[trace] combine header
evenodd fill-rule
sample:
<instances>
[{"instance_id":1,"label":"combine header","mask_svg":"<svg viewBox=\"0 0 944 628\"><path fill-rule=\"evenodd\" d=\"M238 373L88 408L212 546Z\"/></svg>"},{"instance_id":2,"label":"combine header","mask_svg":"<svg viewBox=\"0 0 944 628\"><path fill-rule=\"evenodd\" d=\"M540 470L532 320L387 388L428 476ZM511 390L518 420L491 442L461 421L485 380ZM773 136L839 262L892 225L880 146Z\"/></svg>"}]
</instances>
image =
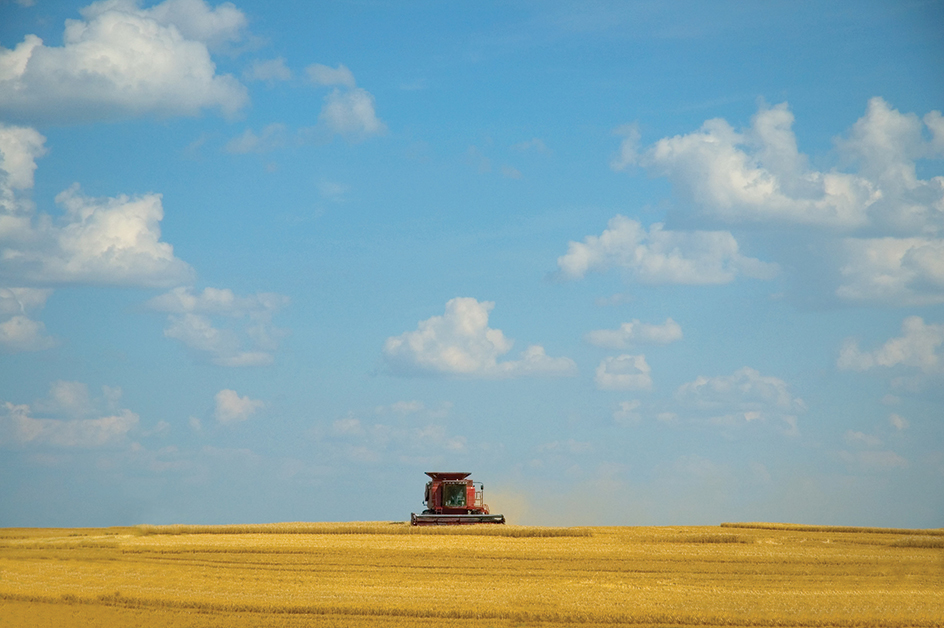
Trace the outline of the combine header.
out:
<instances>
[{"instance_id":1,"label":"combine header","mask_svg":"<svg viewBox=\"0 0 944 628\"><path fill-rule=\"evenodd\" d=\"M411 525L453 525L487 523L504 524L506 519L500 514L494 515L489 513L488 506L483 503L483 487L481 483L474 483L472 479L467 479L470 473L454 472L425 472L431 479L426 485L424 501L426 508L421 514L411 513Z\"/></svg>"}]
</instances>

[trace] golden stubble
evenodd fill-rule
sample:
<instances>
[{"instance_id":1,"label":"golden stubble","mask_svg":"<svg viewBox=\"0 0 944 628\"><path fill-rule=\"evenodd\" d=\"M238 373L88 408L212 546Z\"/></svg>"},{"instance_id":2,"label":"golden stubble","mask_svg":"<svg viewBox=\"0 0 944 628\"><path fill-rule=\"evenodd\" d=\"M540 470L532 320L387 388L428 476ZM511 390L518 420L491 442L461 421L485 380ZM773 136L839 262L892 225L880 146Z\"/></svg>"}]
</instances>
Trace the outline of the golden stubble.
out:
<instances>
[{"instance_id":1,"label":"golden stubble","mask_svg":"<svg viewBox=\"0 0 944 628\"><path fill-rule=\"evenodd\" d=\"M938 626L944 613L944 533L937 531L814 528L760 524L693 527L546 528L510 526L470 526L455 528L413 528L401 523L287 524L256 526L179 526L68 530L0 530L0 625L53 625L67 617L93 625L122 625L116 617L126 616L126 625L235 626L304 625L303 619L318 619L319 625L413 625L421 621L480 626L591 624L825 626Z\"/></svg>"}]
</instances>

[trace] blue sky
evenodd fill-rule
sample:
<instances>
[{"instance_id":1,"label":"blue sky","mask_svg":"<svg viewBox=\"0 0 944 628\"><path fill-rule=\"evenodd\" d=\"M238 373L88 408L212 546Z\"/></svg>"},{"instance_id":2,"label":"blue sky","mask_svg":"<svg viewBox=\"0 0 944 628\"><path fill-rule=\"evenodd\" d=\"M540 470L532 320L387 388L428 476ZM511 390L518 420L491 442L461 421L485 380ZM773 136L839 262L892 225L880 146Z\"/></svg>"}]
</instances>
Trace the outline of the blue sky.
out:
<instances>
[{"instance_id":1,"label":"blue sky","mask_svg":"<svg viewBox=\"0 0 944 628\"><path fill-rule=\"evenodd\" d=\"M711 524L738 520L915 527L944 526L944 74L944 2L678 2L388 2L238 3L22 0L0 4L0 526L45 526L405 519L421 506L425 470L463 470L486 484L486 501L515 523L573 525Z\"/></svg>"}]
</instances>

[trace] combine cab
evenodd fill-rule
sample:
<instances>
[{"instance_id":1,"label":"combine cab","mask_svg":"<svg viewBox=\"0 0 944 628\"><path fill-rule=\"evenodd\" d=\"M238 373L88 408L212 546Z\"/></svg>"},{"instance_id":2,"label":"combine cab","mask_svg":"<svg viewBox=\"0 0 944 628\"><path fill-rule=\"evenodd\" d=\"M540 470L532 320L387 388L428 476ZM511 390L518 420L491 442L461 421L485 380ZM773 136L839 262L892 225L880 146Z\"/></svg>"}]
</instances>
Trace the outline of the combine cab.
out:
<instances>
[{"instance_id":1,"label":"combine cab","mask_svg":"<svg viewBox=\"0 0 944 628\"><path fill-rule=\"evenodd\" d=\"M484 523L505 524L505 516L490 514L487 505L483 503L483 487L481 483L474 483L471 479L467 479L470 473L452 472L425 472L431 479L426 485L424 501L426 508L421 514L411 513L411 525L455 525Z\"/></svg>"}]
</instances>

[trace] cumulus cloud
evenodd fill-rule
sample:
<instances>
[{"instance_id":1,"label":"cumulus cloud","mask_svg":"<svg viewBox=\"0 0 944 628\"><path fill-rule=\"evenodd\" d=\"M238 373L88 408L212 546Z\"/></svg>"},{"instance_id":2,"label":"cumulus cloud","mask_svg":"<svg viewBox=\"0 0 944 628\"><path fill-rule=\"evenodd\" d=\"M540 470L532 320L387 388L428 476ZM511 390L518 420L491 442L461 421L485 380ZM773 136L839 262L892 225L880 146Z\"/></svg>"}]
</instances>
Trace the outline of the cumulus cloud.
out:
<instances>
[{"instance_id":1,"label":"cumulus cloud","mask_svg":"<svg viewBox=\"0 0 944 628\"><path fill-rule=\"evenodd\" d=\"M56 346L55 340L47 334L43 323L27 317L28 312L42 308L52 291L48 289L24 288L8 288L0 287L0 353L12 353L26 351L38 351Z\"/></svg>"},{"instance_id":2,"label":"cumulus cloud","mask_svg":"<svg viewBox=\"0 0 944 628\"><path fill-rule=\"evenodd\" d=\"M580 279L589 271L605 271L611 268L619 268L629 280L647 284L722 284L731 282L739 274L767 280L777 273L776 265L741 255L736 239L727 231L693 231L689 232L664 230L661 223L653 224L648 231L637 221L618 215L609 221L607 228L600 236L587 236L583 242L570 242L567 253L556 260L562 276L568 279Z\"/></svg>"},{"instance_id":3,"label":"cumulus cloud","mask_svg":"<svg viewBox=\"0 0 944 628\"><path fill-rule=\"evenodd\" d=\"M747 129L736 130L723 119L707 120L697 132L660 139L650 146L640 146L638 129L630 124L617 130L623 137L619 155L611 164L617 171L634 165L644 168L650 175L668 177L682 202L682 212L691 207L703 218L727 225L754 226L793 226L796 234L817 232L836 245L821 247L834 252L824 263L835 265L839 281L834 294L845 301L899 305L921 305L944 302L944 176L918 177L917 162L944 157L944 118L935 110L920 118L912 113L901 113L880 97L869 100L865 114L843 135L835 140L841 164L851 171L812 169L807 156L799 151L792 125L795 119L786 102L772 107L762 105ZM818 275L832 274L828 269L815 270Z\"/></svg>"},{"instance_id":4,"label":"cumulus cloud","mask_svg":"<svg viewBox=\"0 0 944 628\"><path fill-rule=\"evenodd\" d=\"M385 133L386 125L376 116L375 107L375 100L372 94L361 88L354 88L349 90L335 89L325 97L323 106L318 118L320 123L331 132L351 138L358 138Z\"/></svg>"},{"instance_id":5,"label":"cumulus cloud","mask_svg":"<svg viewBox=\"0 0 944 628\"><path fill-rule=\"evenodd\" d=\"M30 311L42 308L53 291L50 289L28 288L6 288L0 287L0 316L6 315L25 314Z\"/></svg>"},{"instance_id":6,"label":"cumulus cloud","mask_svg":"<svg viewBox=\"0 0 944 628\"><path fill-rule=\"evenodd\" d=\"M620 402L617 410L613 412L613 418L616 423L623 425L630 425L638 423L642 418L638 410L641 404L638 400Z\"/></svg>"},{"instance_id":7,"label":"cumulus cloud","mask_svg":"<svg viewBox=\"0 0 944 628\"><path fill-rule=\"evenodd\" d=\"M259 293L241 298L228 289L205 288L201 293L195 293L191 287L178 287L148 301L147 308L168 314L168 325L163 332L166 337L178 340L190 349L202 355L218 366L234 367L267 365L273 362L273 353L285 331L272 326L272 316L289 303L288 297L274 293ZM216 327L210 317L246 321L242 331ZM245 349L245 344L252 344L252 349Z\"/></svg>"},{"instance_id":8,"label":"cumulus cloud","mask_svg":"<svg viewBox=\"0 0 944 628\"><path fill-rule=\"evenodd\" d=\"M858 167L858 174L866 179L877 191L877 198L869 209L869 221L885 230L904 235L940 235L944 228L944 177L938 176L925 180L918 178L916 172L916 160L944 156L944 126L940 112L932 111L921 120L913 113L902 114L881 98L873 98L869 101L865 115L855 123L846 137L837 140L837 146L845 159Z\"/></svg>"},{"instance_id":9,"label":"cumulus cloud","mask_svg":"<svg viewBox=\"0 0 944 628\"><path fill-rule=\"evenodd\" d=\"M46 153L45 142L46 138L34 129L27 127L10 126L0 123L0 239L5 235L20 232L28 227L28 215L33 211L33 205L28 199L21 196L21 192L32 189L34 182L34 174L37 167L36 160Z\"/></svg>"},{"instance_id":10,"label":"cumulus cloud","mask_svg":"<svg viewBox=\"0 0 944 628\"><path fill-rule=\"evenodd\" d=\"M44 137L30 128L0 125L0 280L8 285L85 283L118 285L161 286L173 285L190 279L193 272L189 265L174 256L172 246L160 240L163 211L160 194L97 199L85 197L77 184L60 193L55 200L64 210L63 216L56 220L45 214L37 214L25 194L32 186L37 157L44 153Z\"/></svg>"},{"instance_id":11,"label":"cumulus cloud","mask_svg":"<svg viewBox=\"0 0 944 628\"><path fill-rule=\"evenodd\" d=\"M255 60L243 73L244 80L253 81L261 81L265 82L271 86L280 81L289 81L292 77L292 72L285 64L285 59L281 57L269 60Z\"/></svg>"},{"instance_id":12,"label":"cumulus cloud","mask_svg":"<svg viewBox=\"0 0 944 628\"><path fill-rule=\"evenodd\" d=\"M944 372L944 357L940 350L944 340L944 324L926 324L920 316L911 316L904 319L902 326L902 335L888 340L883 346L872 351L861 351L856 339L850 338L845 341L841 349L837 364L839 369L863 371L878 367L891 367L902 366L917 369L926 374L938 374Z\"/></svg>"},{"instance_id":13,"label":"cumulus cloud","mask_svg":"<svg viewBox=\"0 0 944 628\"><path fill-rule=\"evenodd\" d=\"M605 390L649 390L652 386L652 381L650 373L651 369L647 363L644 355L634 355L624 354L619 356L605 358L598 366L595 373L595 382L598 389Z\"/></svg>"},{"instance_id":14,"label":"cumulus cloud","mask_svg":"<svg viewBox=\"0 0 944 628\"><path fill-rule=\"evenodd\" d=\"M248 22L244 14L230 2L224 2L212 8L203 0L167 0L146 10L139 9L140 2L136 0L101 0L80 11L84 18L90 19L112 10L122 10L133 13L138 12L168 27L173 26L188 40L204 42L211 51L220 50L243 39Z\"/></svg>"},{"instance_id":15,"label":"cumulus cloud","mask_svg":"<svg viewBox=\"0 0 944 628\"><path fill-rule=\"evenodd\" d=\"M419 323L416 331L408 332L387 339L383 351L385 361L389 372L400 375L439 374L481 378L504 378L526 376L568 376L576 374L576 365L571 359L564 357L555 358L547 356L542 345L532 345L522 352L519 359L499 362L498 358L510 351L513 342L505 337L501 330L488 328L489 312L495 307L493 302L479 302L473 298L455 298L447 302L444 315L432 317Z\"/></svg>"},{"instance_id":16,"label":"cumulus cloud","mask_svg":"<svg viewBox=\"0 0 944 628\"><path fill-rule=\"evenodd\" d=\"M791 394L787 383L779 378L763 375L751 367L743 367L729 376L699 376L693 381L680 386L676 394L678 400L694 409L709 414L712 422L727 425L776 418L788 423L790 434L796 431L796 414L806 410L805 401Z\"/></svg>"},{"instance_id":17,"label":"cumulus cloud","mask_svg":"<svg viewBox=\"0 0 944 628\"><path fill-rule=\"evenodd\" d=\"M195 352L204 353L213 364L226 367L263 366L273 363L273 354L263 351L241 350L239 336L230 330L216 328L207 317L191 314L169 317L169 323L164 332L165 337L176 339Z\"/></svg>"},{"instance_id":18,"label":"cumulus cloud","mask_svg":"<svg viewBox=\"0 0 944 628\"><path fill-rule=\"evenodd\" d=\"M9 117L39 121L71 122L141 116L197 115L203 108L218 108L230 116L247 102L246 89L231 75L218 75L209 51L241 38L246 21L242 13L229 2L212 9L202 0L169 0L145 10L133 0L103 0L81 10L83 20L67 19L61 47L47 47L39 37L30 35L12 49L0 48L0 111Z\"/></svg>"},{"instance_id":19,"label":"cumulus cloud","mask_svg":"<svg viewBox=\"0 0 944 628\"><path fill-rule=\"evenodd\" d=\"M584 338L589 343L595 346L607 348L625 349L635 344L668 344L682 339L682 329L672 318L667 318L663 324L657 325L642 323L635 318L630 322L621 324L617 330L595 330L587 333Z\"/></svg>"},{"instance_id":20,"label":"cumulus cloud","mask_svg":"<svg viewBox=\"0 0 944 628\"><path fill-rule=\"evenodd\" d=\"M14 234L4 243L2 238L3 276L35 284L55 284L78 283L149 286L158 287L177 284L192 279L193 271L189 265L174 256L172 245L161 241L160 221L164 217L160 194L148 194L134 197L122 196L98 199L83 196L77 184L57 195L56 201L64 210L63 218L55 222L42 215L34 221L35 225Z\"/></svg>"},{"instance_id":21,"label":"cumulus cloud","mask_svg":"<svg viewBox=\"0 0 944 628\"><path fill-rule=\"evenodd\" d=\"M122 195L114 198L96 199L84 197L76 185L57 195L56 201L65 210L63 218L57 223L40 216L34 227L24 228L2 243L3 275L9 279L41 284L87 283L120 285L159 286L171 285L191 279L193 272L189 265L174 256L172 246L160 240L159 223L164 216L159 193L132 197Z\"/></svg>"},{"instance_id":22,"label":"cumulus cloud","mask_svg":"<svg viewBox=\"0 0 944 628\"><path fill-rule=\"evenodd\" d=\"M243 134L232 139L225 145L224 151L235 154L264 153L284 146L287 140L287 133L285 125L278 123L274 123L264 127L258 135L250 129L246 129Z\"/></svg>"},{"instance_id":23,"label":"cumulus cloud","mask_svg":"<svg viewBox=\"0 0 944 628\"><path fill-rule=\"evenodd\" d=\"M46 333L45 323L33 320L25 316L16 315L0 323L0 353L12 353L43 350L53 347L56 343L54 339Z\"/></svg>"},{"instance_id":24,"label":"cumulus cloud","mask_svg":"<svg viewBox=\"0 0 944 628\"><path fill-rule=\"evenodd\" d=\"M306 74L310 82L316 85L323 86L334 86L338 85L353 89L357 86L352 72L344 64L339 64L337 68L333 68L322 64L312 64L306 68Z\"/></svg>"},{"instance_id":25,"label":"cumulus cloud","mask_svg":"<svg viewBox=\"0 0 944 628\"><path fill-rule=\"evenodd\" d=\"M842 261L840 269L841 283L835 293L841 298L855 302L896 304L902 306L944 303L944 239L915 237L909 238L846 238L841 241L839 249Z\"/></svg>"},{"instance_id":26,"label":"cumulus cloud","mask_svg":"<svg viewBox=\"0 0 944 628\"><path fill-rule=\"evenodd\" d=\"M179 314L192 313L217 314L232 316L241 316L245 315L267 318L273 313L288 304L288 297L274 293L259 293L244 297L237 296L232 290L207 287L200 293L194 293L191 287L178 287L148 301L148 307L157 311Z\"/></svg>"},{"instance_id":27,"label":"cumulus cloud","mask_svg":"<svg viewBox=\"0 0 944 628\"><path fill-rule=\"evenodd\" d=\"M227 389L222 389L215 396L215 408L214 415L217 421L222 424L229 424L244 421L248 419L265 405L262 401L251 399L247 396L240 397L235 390Z\"/></svg>"},{"instance_id":28,"label":"cumulus cloud","mask_svg":"<svg viewBox=\"0 0 944 628\"><path fill-rule=\"evenodd\" d=\"M891 413L889 417L889 424L893 426L898 431L902 431L908 428L910 424L908 420L900 415L895 413Z\"/></svg>"},{"instance_id":29,"label":"cumulus cloud","mask_svg":"<svg viewBox=\"0 0 944 628\"><path fill-rule=\"evenodd\" d=\"M119 409L116 405L120 397L120 390L104 387L103 396L95 399L90 398L86 384L79 382L58 381L52 384L49 398L38 401L32 405L4 402L0 407L0 444L11 445L44 445L67 448L92 448L112 445L122 442L130 431L138 426L139 416L127 409Z\"/></svg>"},{"instance_id":30,"label":"cumulus cloud","mask_svg":"<svg viewBox=\"0 0 944 628\"><path fill-rule=\"evenodd\" d=\"M792 128L794 117L785 103L772 107L763 106L752 119L750 128L737 132L724 119L707 120L698 132L661 139L647 149L638 149L639 132L627 132L621 148L621 157L612 164L618 170L635 163L654 175L669 177L676 191L687 201L705 213L725 222L768 222L832 227L846 230L878 225L914 233L929 228L939 231L944 191L944 178L938 176L924 182L915 176L915 159L938 155L938 112L927 115L927 129L935 138L927 142L922 136L922 123L914 114L903 115L879 98L871 99L866 115L854 125L848 138L837 142L843 155L860 166L857 174L836 171L822 172L810 169L807 156L799 152Z\"/></svg>"},{"instance_id":31,"label":"cumulus cloud","mask_svg":"<svg viewBox=\"0 0 944 628\"><path fill-rule=\"evenodd\" d=\"M324 97L322 107L319 114L317 126L300 130L301 139L308 137L323 140L334 134L340 135L350 140L357 140L386 133L386 125L377 117L374 96L365 89L357 87L353 73L341 63L335 68L321 64L312 64L305 69L309 82L317 86L334 88Z\"/></svg>"}]
</instances>

